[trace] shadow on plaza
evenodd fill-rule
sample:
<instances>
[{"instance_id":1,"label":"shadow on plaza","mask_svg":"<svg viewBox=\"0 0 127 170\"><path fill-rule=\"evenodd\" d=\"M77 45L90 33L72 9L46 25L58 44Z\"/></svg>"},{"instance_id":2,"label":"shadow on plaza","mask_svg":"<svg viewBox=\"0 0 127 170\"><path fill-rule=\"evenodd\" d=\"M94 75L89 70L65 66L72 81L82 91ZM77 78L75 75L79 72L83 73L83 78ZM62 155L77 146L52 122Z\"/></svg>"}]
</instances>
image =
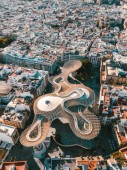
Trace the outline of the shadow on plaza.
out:
<instances>
[{"instance_id":1,"label":"shadow on plaza","mask_svg":"<svg viewBox=\"0 0 127 170\"><path fill-rule=\"evenodd\" d=\"M75 136L75 135L72 131L69 126L69 124L65 124L61 123L59 119L57 119L53 122L52 127L56 128L56 138L55 136L56 141L63 145L74 145L76 144L87 149L91 149L95 147L94 144L94 140L84 140Z\"/></svg>"},{"instance_id":2,"label":"shadow on plaza","mask_svg":"<svg viewBox=\"0 0 127 170\"><path fill-rule=\"evenodd\" d=\"M62 150L64 153L64 155L69 155L72 157L81 156L97 156L101 155L105 157L107 157L113 152L117 149L116 143L115 142L113 138L111 127L102 127L99 136L92 140L84 140L77 137L75 135L71 130L68 124L63 124L60 120L56 119L52 124L52 127L56 128L56 133L55 140L52 138L50 147L48 151L48 152L52 152L52 150L59 146ZM110 141L114 141L114 148L110 145ZM74 145L75 143L75 147L70 145ZM61 144L63 145L65 146L61 146ZM54 141L56 140L57 142Z\"/></svg>"}]
</instances>

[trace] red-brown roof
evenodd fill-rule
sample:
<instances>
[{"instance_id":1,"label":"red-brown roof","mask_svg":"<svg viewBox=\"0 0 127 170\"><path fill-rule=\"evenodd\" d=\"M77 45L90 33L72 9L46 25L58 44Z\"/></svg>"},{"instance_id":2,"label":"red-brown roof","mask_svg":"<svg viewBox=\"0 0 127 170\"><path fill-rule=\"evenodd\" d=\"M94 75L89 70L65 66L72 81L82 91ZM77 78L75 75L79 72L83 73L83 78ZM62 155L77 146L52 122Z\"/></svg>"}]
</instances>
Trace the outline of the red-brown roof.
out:
<instances>
[{"instance_id":1,"label":"red-brown roof","mask_svg":"<svg viewBox=\"0 0 127 170\"><path fill-rule=\"evenodd\" d=\"M25 161L17 161L15 162L4 162L1 170L10 170L10 168L13 164L15 166L15 170L28 170L26 169L27 167L27 162Z\"/></svg>"}]
</instances>

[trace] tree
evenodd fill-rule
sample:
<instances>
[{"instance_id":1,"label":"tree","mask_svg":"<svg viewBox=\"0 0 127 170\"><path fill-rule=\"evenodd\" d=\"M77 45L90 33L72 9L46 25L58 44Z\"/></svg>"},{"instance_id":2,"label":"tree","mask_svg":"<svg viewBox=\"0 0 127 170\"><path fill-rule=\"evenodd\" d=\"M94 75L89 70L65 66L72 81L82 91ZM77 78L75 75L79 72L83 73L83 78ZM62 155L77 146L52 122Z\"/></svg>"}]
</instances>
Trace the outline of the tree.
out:
<instances>
[{"instance_id":1,"label":"tree","mask_svg":"<svg viewBox=\"0 0 127 170\"><path fill-rule=\"evenodd\" d=\"M87 59L83 59L85 60L82 60L82 69L84 69L86 71L91 71L92 67L92 63Z\"/></svg>"},{"instance_id":2,"label":"tree","mask_svg":"<svg viewBox=\"0 0 127 170\"><path fill-rule=\"evenodd\" d=\"M92 75L92 64L88 59L84 59L83 61L82 59L82 66L77 72L80 77L86 79L90 78Z\"/></svg>"},{"instance_id":3,"label":"tree","mask_svg":"<svg viewBox=\"0 0 127 170\"><path fill-rule=\"evenodd\" d=\"M12 38L13 37L8 37L4 36L6 37L1 37L0 40L0 48L4 48L14 41Z\"/></svg>"}]
</instances>

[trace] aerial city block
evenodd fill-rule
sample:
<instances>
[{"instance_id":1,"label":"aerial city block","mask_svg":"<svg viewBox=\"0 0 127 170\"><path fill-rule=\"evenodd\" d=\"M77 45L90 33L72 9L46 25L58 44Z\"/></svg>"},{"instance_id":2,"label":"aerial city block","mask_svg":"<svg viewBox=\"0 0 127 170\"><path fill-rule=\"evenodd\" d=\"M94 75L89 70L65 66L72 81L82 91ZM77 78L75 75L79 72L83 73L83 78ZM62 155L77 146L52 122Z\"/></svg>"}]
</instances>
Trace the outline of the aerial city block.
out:
<instances>
[{"instance_id":1,"label":"aerial city block","mask_svg":"<svg viewBox=\"0 0 127 170\"><path fill-rule=\"evenodd\" d=\"M127 170L127 0L0 0L0 170Z\"/></svg>"}]
</instances>

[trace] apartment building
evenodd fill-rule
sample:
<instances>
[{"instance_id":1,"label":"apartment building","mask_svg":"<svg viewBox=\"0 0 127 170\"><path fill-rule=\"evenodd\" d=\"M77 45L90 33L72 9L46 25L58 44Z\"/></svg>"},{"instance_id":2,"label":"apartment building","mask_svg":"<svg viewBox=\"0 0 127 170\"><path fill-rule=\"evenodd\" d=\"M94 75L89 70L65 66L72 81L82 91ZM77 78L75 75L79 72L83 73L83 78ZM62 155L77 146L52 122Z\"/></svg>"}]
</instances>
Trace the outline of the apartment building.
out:
<instances>
[{"instance_id":1,"label":"apartment building","mask_svg":"<svg viewBox=\"0 0 127 170\"><path fill-rule=\"evenodd\" d=\"M90 156L92 157L86 156L88 157L82 157L84 156L74 158L70 158L68 154L66 157L58 158L47 158L45 161L45 169L47 170L51 170L57 168L62 168L64 170L78 170L83 169L83 170L87 169L91 170L95 169L100 170L107 170L107 168L113 168L117 167L118 170L120 170L118 166L116 161L113 159L103 160L105 159L101 156L94 157Z\"/></svg>"},{"instance_id":2,"label":"apartment building","mask_svg":"<svg viewBox=\"0 0 127 170\"><path fill-rule=\"evenodd\" d=\"M0 124L0 137L1 135L0 143L3 142L9 143L13 145L15 145L18 140L19 136L18 132L16 128L16 127L11 126L2 124Z\"/></svg>"},{"instance_id":3,"label":"apartment building","mask_svg":"<svg viewBox=\"0 0 127 170\"><path fill-rule=\"evenodd\" d=\"M116 60L111 61L113 60L110 59L105 61L102 60L101 65L101 71L100 69L101 75L101 82L104 83L115 84L119 85L123 84L127 84L127 71L121 66L119 62L115 63L117 62L113 62Z\"/></svg>"},{"instance_id":4,"label":"apartment building","mask_svg":"<svg viewBox=\"0 0 127 170\"><path fill-rule=\"evenodd\" d=\"M5 70L5 65L3 65L3 69L0 71L6 70L9 72L6 77L6 81L4 78L3 81L3 88L1 88L1 93L5 93L4 101L6 101L5 109L1 116L0 117L0 123L1 123L17 127L18 128L24 128L26 123L29 118L34 100L35 99L42 94L47 84L48 80L48 72L41 70L39 71L34 69L30 69L22 67L19 67L11 65L6 65L6 69ZM1 98L3 101L3 96ZM5 94L6 94L8 95L5 96Z\"/></svg>"},{"instance_id":5,"label":"apartment building","mask_svg":"<svg viewBox=\"0 0 127 170\"><path fill-rule=\"evenodd\" d=\"M111 124L115 121L117 121L121 119L126 118L124 116L126 112L127 106L126 108L127 102L127 91L126 87L121 86L112 86L104 84L101 85L100 96L100 109L102 120L102 124L107 125L107 124Z\"/></svg>"}]
</instances>

